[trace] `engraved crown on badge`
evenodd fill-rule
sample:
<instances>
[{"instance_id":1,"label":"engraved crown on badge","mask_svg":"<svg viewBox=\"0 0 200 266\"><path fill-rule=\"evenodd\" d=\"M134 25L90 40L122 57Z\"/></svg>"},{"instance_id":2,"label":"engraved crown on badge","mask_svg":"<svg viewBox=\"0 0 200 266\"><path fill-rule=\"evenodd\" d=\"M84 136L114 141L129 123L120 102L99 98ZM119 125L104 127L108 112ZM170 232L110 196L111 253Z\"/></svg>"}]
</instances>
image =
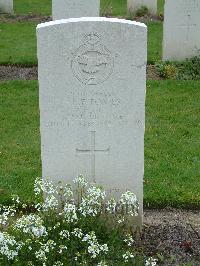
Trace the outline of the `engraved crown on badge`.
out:
<instances>
[{"instance_id":1,"label":"engraved crown on badge","mask_svg":"<svg viewBox=\"0 0 200 266\"><path fill-rule=\"evenodd\" d=\"M85 36L84 38L85 42L86 42L92 45L94 45L100 42L101 41L101 37L96 33L91 33L86 35Z\"/></svg>"},{"instance_id":2,"label":"engraved crown on badge","mask_svg":"<svg viewBox=\"0 0 200 266\"><path fill-rule=\"evenodd\" d=\"M113 58L111 53L105 46L101 41L101 37L99 34L92 32L93 33L86 34L83 39L83 44L78 48L74 54L71 65L74 76L82 83L88 85L96 85L105 81L111 74L113 70Z\"/></svg>"}]
</instances>

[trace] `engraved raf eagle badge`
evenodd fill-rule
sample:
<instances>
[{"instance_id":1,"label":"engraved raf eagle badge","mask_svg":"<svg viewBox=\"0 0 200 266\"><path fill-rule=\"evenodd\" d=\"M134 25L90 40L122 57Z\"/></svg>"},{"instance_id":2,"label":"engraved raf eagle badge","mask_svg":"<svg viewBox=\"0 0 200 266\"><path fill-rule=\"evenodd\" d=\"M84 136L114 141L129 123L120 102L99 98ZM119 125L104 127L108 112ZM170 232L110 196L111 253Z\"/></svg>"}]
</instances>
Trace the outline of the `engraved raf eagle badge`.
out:
<instances>
[{"instance_id":1,"label":"engraved raf eagle badge","mask_svg":"<svg viewBox=\"0 0 200 266\"><path fill-rule=\"evenodd\" d=\"M85 36L83 45L78 48L73 57L71 64L72 70L75 77L82 83L88 85L96 85L105 81L111 74L113 70L113 58L111 53L101 42L101 37L96 33L90 33Z\"/></svg>"}]
</instances>

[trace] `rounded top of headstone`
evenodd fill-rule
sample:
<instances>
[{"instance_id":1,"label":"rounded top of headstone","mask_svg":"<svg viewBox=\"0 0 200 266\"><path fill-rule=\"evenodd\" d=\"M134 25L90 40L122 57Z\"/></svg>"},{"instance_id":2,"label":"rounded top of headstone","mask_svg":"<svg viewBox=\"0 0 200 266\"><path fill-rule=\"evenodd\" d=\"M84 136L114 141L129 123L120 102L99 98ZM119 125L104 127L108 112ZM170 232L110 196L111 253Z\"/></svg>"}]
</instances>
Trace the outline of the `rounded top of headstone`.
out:
<instances>
[{"instance_id":1,"label":"rounded top of headstone","mask_svg":"<svg viewBox=\"0 0 200 266\"><path fill-rule=\"evenodd\" d=\"M74 18L57 20L43 23L37 25L37 29L58 25L71 23L84 22L106 22L124 24L128 24L145 28L147 28L147 26L143 23L138 22L129 20L115 18L97 17L83 17L79 18Z\"/></svg>"}]
</instances>

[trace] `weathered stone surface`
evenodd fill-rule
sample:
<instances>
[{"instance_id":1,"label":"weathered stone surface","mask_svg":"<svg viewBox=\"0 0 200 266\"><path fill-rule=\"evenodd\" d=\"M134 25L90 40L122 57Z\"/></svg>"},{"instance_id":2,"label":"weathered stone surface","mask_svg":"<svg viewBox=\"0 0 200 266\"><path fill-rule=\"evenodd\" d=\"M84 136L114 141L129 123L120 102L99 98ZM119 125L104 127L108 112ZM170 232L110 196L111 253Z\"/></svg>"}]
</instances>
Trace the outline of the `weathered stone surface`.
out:
<instances>
[{"instance_id":1,"label":"weathered stone surface","mask_svg":"<svg viewBox=\"0 0 200 266\"><path fill-rule=\"evenodd\" d=\"M145 25L140 23L118 19L98 18L82 18L76 19L63 20L41 24L37 28L38 46L40 113L41 144L42 152L42 177L50 177L56 180L70 181L79 174L83 174L91 181L104 185L107 191L111 191L118 195L127 190L134 191L138 197L142 215L143 192L144 146L145 104L147 43L147 30Z\"/></svg>"},{"instance_id":2,"label":"weathered stone surface","mask_svg":"<svg viewBox=\"0 0 200 266\"><path fill-rule=\"evenodd\" d=\"M150 14L155 15L157 14L157 0L129 0L127 1L128 7L128 11L134 13L143 6L146 6L148 9Z\"/></svg>"},{"instance_id":3,"label":"weathered stone surface","mask_svg":"<svg viewBox=\"0 0 200 266\"><path fill-rule=\"evenodd\" d=\"M70 18L87 17L97 17L99 16L100 8L100 0L52 0L52 12L53 20L66 19Z\"/></svg>"},{"instance_id":4,"label":"weathered stone surface","mask_svg":"<svg viewBox=\"0 0 200 266\"><path fill-rule=\"evenodd\" d=\"M13 14L13 0L0 0L0 13L6 13Z\"/></svg>"},{"instance_id":5,"label":"weathered stone surface","mask_svg":"<svg viewBox=\"0 0 200 266\"><path fill-rule=\"evenodd\" d=\"M164 23L163 46L163 60L171 60L180 61L195 56L200 55L200 0L165 0Z\"/></svg>"}]
</instances>

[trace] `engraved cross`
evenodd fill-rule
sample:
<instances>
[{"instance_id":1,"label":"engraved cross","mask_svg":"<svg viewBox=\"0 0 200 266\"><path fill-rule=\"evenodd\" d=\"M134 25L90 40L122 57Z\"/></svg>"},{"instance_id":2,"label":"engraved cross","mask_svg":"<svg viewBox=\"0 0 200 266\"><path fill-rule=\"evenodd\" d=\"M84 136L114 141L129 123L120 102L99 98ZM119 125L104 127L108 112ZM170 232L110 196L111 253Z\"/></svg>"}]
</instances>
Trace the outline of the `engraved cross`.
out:
<instances>
[{"instance_id":1,"label":"engraved cross","mask_svg":"<svg viewBox=\"0 0 200 266\"><path fill-rule=\"evenodd\" d=\"M97 181L95 179L95 169L96 157L96 153L108 153L110 151L110 147L109 147L106 149L101 149L103 150L97 149L96 148L96 133L95 131L91 131L91 140L90 149L76 149L76 152L79 153L86 154L90 154L91 156L91 175L93 182Z\"/></svg>"}]
</instances>

